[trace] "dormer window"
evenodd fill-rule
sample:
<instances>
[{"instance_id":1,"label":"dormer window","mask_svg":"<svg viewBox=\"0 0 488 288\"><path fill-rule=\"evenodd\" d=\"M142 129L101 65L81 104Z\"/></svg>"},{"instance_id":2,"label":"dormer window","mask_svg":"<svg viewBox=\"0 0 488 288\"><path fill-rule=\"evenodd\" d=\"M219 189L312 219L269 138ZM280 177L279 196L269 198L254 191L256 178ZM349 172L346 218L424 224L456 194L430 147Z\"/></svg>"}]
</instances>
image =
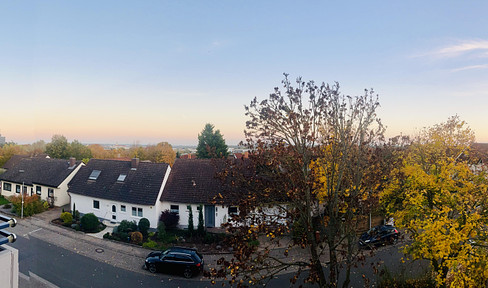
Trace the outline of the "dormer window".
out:
<instances>
[{"instance_id":1,"label":"dormer window","mask_svg":"<svg viewBox=\"0 0 488 288\"><path fill-rule=\"evenodd\" d=\"M125 174L120 174L117 180L119 182L123 182L126 178L127 175Z\"/></svg>"},{"instance_id":2,"label":"dormer window","mask_svg":"<svg viewBox=\"0 0 488 288\"><path fill-rule=\"evenodd\" d=\"M89 177L89 180L96 180L100 174L102 172L99 170L93 170Z\"/></svg>"}]
</instances>

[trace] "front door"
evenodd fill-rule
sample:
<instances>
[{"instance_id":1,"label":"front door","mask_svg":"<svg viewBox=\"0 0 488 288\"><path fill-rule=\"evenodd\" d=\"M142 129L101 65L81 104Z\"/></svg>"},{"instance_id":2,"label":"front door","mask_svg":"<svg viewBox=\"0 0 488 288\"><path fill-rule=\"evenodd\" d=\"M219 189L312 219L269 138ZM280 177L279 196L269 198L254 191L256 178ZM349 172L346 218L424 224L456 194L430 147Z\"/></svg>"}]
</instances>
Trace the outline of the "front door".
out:
<instances>
[{"instance_id":1,"label":"front door","mask_svg":"<svg viewBox=\"0 0 488 288\"><path fill-rule=\"evenodd\" d=\"M111 221L112 222L114 223L117 222L117 206L116 204L112 204L111 209L112 214Z\"/></svg>"},{"instance_id":2,"label":"front door","mask_svg":"<svg viewBox=\"0 0 488 288\"><path fill-rule=\"evenodd\" d=\"M215 206L211 205L205 205L205 226L208 227L215 227Z\"/></svg>"}]
</instances>

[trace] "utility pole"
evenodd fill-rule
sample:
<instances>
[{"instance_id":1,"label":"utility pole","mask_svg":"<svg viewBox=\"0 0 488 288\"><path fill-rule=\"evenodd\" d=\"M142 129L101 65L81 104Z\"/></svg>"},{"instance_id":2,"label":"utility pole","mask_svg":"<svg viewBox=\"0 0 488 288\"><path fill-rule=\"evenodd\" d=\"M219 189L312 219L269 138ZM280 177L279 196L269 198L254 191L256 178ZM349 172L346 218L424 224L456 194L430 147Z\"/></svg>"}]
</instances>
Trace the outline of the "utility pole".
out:
<instances>
[{"instance_id":1,"label":"utility pole","mask_svg":"<svg viewBox=\"0 0 488 288\"><path fill-rule=\"evenodd\" d=\"M24 182L22 182L21 195L22 200L21 203L21 219L23 219L23 215L24 203Z\"/></svg>"}]
</instances>

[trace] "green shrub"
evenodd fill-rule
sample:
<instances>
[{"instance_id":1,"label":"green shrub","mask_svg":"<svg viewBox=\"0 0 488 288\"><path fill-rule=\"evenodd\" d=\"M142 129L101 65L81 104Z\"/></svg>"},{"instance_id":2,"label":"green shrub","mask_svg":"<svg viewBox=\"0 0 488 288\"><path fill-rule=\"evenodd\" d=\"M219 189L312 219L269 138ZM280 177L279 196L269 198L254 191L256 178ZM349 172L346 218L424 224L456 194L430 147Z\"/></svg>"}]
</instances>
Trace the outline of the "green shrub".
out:
<instances>
[{"instance_id":1,"label":"green shrub","mask_svg":"<svg viewBox=\"0 0 488 288\"><path fill-rule=\"evenodd\" d=\"M32 196L24 196L23 212L23 216L27 217L39 213L43 212L48 209L44 208L40 199L38 195L34 195ZM22 197L20 196L12 196L8 198L12 204L13 208L12 211L18 215L21 216L22 212Z\"/></svg>"},{"instance_id":2,"label":"green shrub","mask_svg":"<svg viewBox=\"0 0 488 288\"><path fill-rule=\"evenodd\" d=\"M194 229L193 216L192 209L191 205L188 206L189 210L189 214L188 227L188 233L190 237L194 235L195 233Z\"/></svg>"},{"instance_id":3,"label":"green shrub","mask_svg":"<svg viewBox=\"0 0 488 288\"><path fill-rule=\"evenodd\" d=\"M99 223L100 223L97 217L92 213L86 213L81 219L81 227L84 232L96 232L98 231Z\"/></svg>"},{"instance_id":4,"label":"green shrub","mask_svg":"<svg viewBox=\"0 0 488 288\"><path fill-rule=\"evenodd\" d=\"M143 236L141 232L137 231L136 232L132 232L130 236L131 240L131 244L132 243L139 245L143 242Z\"/></svg>"},{"instance_id":5,"label":"green shrub","mask_svg":"<svg viewBox=\"0 0 488 288\"><path fill-rule=\"evenodd\" d=\"M42 201L43 208L46 210L48 210L49 206L49 203L46 201Z\"/></svg>"},{"instance_id":6,"label":"green shrub","mask_svg":"<svg viewBox=\"0 0 488 288\"><path fill-rule=\"evenodd\" d=\"M3 207L3 208L8 209L12 207L12 206L9 202L7 205L6 203Z\"/></svg>"},{"instance_id":7,"label":"green shrub","mask_svg":"<svg viewBox=\"0 0 488 288\"><path fill-rule=\"evenodd\" d=\"M142 244L142 247L149 249L154 249L158 246L157 242L150 240Z\"/></svg>"},{"instance_id":8,"label":"green shrub","mask_svg":"<svg viewBox=\"0 0 488 288\"><path fill-rule=\"evenodd\" d=\"M157 228L157 236L158 240L163 241L166 237L166 228L164 222L160 221Z\"/></svg>"},{"instance_id":9,"label":"green shrub","mask_svg":"<svg viewBox=\"0 0 488 288\"><path fill-rule=\"evenodd\" d=\"M69 212L63 212L60 217L63 221L63 224L66 226L70 226L72 224L73 220L72 214Z\"/></svg>"},{"instance_id":10,"label":"green shrub","mask_svg":"<svg viewBox=\"0 0 488 288\"><path fill-rule=\"evenodd\" d=\"M202 204L201 206L200 204L199 209L198 224L197 229L197 233L198 235L204 237L206 233L204 225L203 208Z\"/></svg>"},{"instance_id":11,"label":"green shrub","mask_svg":"<svg viewBox=\"0 0 488 288\"><path fill-rule=\"evenodd\" d=\"M150 223L148 219L146 218L141 218L138 224L138 230L142 233L143 237L146 237L147 239L148 231L149 227L150 229Z\"/></svg>"},{"instance_id":12,"label":"green shrub","mask_svg":"<svg viewBox=\"0 0 488 288\"><path fill-rule=\"evenodd\" d=\"M112 239L112 237L110 233L111 232L106 232L103 236L104 239Z\"/></svg>"},{"instance_id":13,"label":"green shrub","mask_svg":"<svg viewBox=\"0 0 488 288\"><path fill-rule=\"evenodd\" d=\"M124 220L118 225L117 230L118 233L124 232L126 233L133 232L137 231L137 225L135 221L132 221Z\"/></svg>"}]
</instances>

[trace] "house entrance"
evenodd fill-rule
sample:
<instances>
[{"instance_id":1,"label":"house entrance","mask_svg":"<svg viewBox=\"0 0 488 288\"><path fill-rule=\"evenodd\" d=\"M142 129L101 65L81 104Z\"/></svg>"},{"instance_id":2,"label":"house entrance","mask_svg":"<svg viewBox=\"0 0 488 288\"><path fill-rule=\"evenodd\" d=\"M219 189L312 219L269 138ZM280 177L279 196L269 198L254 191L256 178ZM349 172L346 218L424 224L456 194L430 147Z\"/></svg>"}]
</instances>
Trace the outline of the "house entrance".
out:
<instances>
[{"instance_id":1,"label":"house entrance","mask_svg":"<svg viewBox=\"0 0 488 288\"><path fill-rule=\"evenodd\" d=\"M208 227L215 227L215 206L211 205L205 205L205 226Z\"/></svg>"},{"instance_id":2,"label":"house entrance","mask_svg":"<svg viewBox=\"0 0 488 288\"><path fill-rule=\"evenodd\" d=\"M117 206L116 204L112 204L111 211L112 213L111 217L111 221L112 223L116 223L117 221Z\"/></svg>"}]
</instances>

